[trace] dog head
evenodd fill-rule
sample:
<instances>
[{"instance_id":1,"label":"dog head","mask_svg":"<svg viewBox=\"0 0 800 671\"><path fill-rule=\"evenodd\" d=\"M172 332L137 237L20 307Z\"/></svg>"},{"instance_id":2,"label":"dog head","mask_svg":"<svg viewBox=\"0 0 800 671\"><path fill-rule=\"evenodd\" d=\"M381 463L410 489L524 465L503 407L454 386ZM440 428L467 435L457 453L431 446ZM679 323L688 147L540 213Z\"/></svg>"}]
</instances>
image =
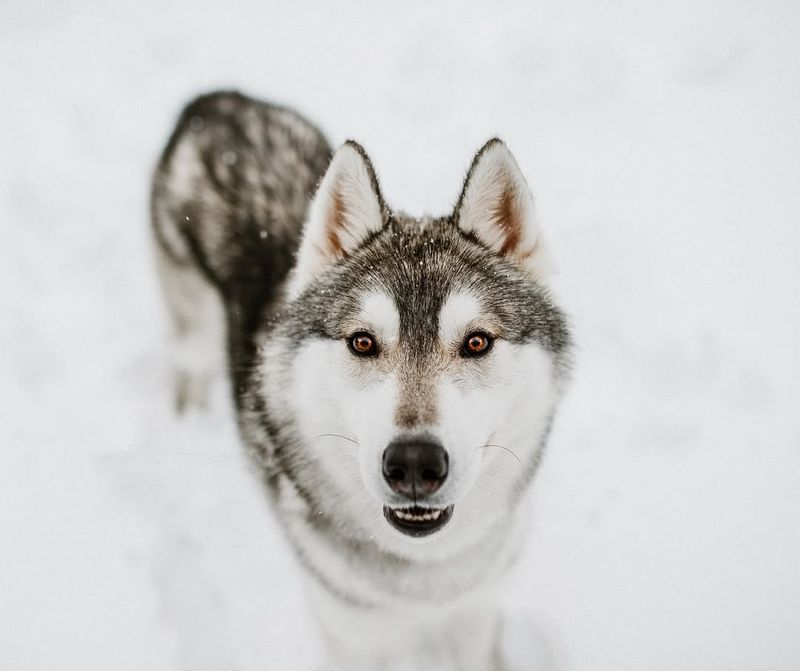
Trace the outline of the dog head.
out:
<instances>
[{"instance_id":1,"label":"dog head","mask_svg":"<svg viewBox=\"0 0 800 671\"><path fill-rule=\"evenodd\" d=\"M279 458L319 511L399 552L413 552L427 537L464 545L506 516L535 470L559 392L569 341L565 319L547 290L549 261L529 188L508 148L497 139L489 141L474 158L453 213L448 217L415 219L391 213L384 201L370 160L359 145L349 141L336 152L311 205L294 270L287 284L285 304L264 344L262 393L277 430Z\"/></svg>"}]
</instances>

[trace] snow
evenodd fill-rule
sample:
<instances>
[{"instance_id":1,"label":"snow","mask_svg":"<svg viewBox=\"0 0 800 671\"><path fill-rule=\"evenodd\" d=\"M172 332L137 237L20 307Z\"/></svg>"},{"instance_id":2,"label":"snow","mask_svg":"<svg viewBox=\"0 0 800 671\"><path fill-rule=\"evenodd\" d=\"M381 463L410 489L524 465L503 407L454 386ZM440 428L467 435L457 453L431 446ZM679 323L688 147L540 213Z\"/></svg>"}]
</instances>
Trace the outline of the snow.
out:
<instances>
[{"instance_id":1,"label":"snow","mask_svg":"<svg viewBox=\"0 0 800 671\"><path fill-rule=\"evenodd\" d=\"M293 105L318 121L336 142L355 136L371 153L390 203L416 213L445 211L454 201L472 152L496 133L507 141L536 192L539 210L560 272L555 286L572 316L579 345L576 372L533 492L532 534L524 557L509 580L507 650L517 669L589 671L791 669L800 657L800 415L799 192L800 6L792 2L496 3L492 9L465 3L322 3L206 2L121 3L6 0L0 10L0 218L5 244L0 245L0 501L0 666L5 669L236 670L312 668L318 652L297 571L240 450L222 382L210 413L178 420L171 413L165 321L149 246L146 199L149 171L183 101L200 91L229 86Z\"/></svg>"}]
</instances>

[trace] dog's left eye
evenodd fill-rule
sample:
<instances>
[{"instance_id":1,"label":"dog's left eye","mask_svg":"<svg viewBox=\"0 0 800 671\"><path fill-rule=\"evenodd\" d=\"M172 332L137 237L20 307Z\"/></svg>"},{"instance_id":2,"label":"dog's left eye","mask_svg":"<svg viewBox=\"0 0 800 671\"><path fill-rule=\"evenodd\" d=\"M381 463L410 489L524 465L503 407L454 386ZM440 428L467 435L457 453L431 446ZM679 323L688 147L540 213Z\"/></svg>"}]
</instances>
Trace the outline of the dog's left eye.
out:
<instances>
[{"instance_id":1,"label":"dog's left eye","mask_svg":"<svg viewBox=\"0 0 800 671\"><path fill-rule=\"evenodd\" d=\"M495 339L488 334L483 332L473 332L468 335L462 343L461 352L461 356L474 357L484 355L490 350Z\"/></svg>"},{"instance_id":2,"label":"dog's left eye","mask_svg":"<svg viewBox=\"0 0 800 671\"><path fill-rule=\"evenodd\" d=\"M364 332L360 332L351 336L348 341L348 346L353 353L359 356L372 356L376 355L378 350L376 342L374 338L371 334Z\"/></svg>"}]
</instances>

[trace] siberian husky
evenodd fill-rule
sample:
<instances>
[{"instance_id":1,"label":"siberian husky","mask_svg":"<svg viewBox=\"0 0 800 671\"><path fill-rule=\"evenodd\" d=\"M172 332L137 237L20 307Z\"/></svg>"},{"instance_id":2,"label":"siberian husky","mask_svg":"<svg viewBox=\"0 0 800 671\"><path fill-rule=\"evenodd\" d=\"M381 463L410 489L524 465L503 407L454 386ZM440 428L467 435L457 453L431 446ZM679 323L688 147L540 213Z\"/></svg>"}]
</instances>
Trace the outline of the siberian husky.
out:
<instances>
[{"instance_id":1,"label":"siberian husky","mask_svg":"<svg viewBox=\"0 0 800 671\"><path fill-rule=\"evenodd\" d=\"M370 160L361 145L349 140L334 152L318 129L294 111L228 91L199 97L185 108L158 164L154 177L151 207L161 279L173 320L176 350L176 402L179 409L203 403L210 378L224 357L231 379L241 437L260 469L285 533L306 573L308 588L331 668L343 671L433 670L480 671L504 668L499 649L498 583L518 552L525 529L525 493L539 463L568 368L570 338L565 318L548 290L550 263L528 186L508 148L492 138L475 155L452 213L439 217L412 218L387 206Z\"/></svg>"}]
</instances>

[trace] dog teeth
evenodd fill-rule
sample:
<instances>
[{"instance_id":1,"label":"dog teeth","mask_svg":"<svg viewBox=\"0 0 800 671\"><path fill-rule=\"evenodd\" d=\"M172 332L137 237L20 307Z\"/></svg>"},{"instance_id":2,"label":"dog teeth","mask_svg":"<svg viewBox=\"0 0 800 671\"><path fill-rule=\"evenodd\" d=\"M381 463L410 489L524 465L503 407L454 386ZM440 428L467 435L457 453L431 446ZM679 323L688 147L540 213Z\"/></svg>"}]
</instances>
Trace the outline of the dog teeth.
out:
<instances>
[{"instance_id":1,"label":"dog teeth","mask_svg":"<svg viewBox=\"0 0 800 671\"><path fill-rule=\"evenodd\" d=\"M439 509L433 509L428 512L420 514L413 514L397 508L394 513L399 519L413 522L430 521L437 520L443 511Z\"/></svg>"}]
</instances>

